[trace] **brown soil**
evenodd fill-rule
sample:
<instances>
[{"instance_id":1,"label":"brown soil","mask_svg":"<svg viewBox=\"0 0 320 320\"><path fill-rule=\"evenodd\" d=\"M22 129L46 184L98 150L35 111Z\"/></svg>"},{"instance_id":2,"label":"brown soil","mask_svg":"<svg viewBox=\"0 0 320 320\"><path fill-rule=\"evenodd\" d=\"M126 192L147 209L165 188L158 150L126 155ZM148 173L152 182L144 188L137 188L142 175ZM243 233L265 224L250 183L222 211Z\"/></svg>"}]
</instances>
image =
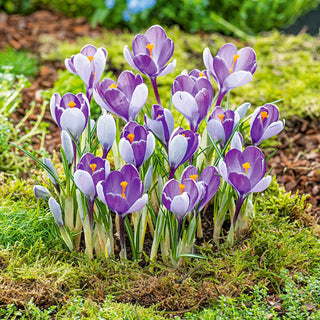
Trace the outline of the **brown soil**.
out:
<instances>
[{"instance_id":1,"label":"brown soil","mask_svg":"<svg viewBox=\"0 0 320 320\"><path fill-rule=\"evenodd\" d=\"M297 117L287 121L285 129L278 137L279 142L278 151L268 162L268 166L272 169L272 174L276 174L278 182L288 191L295 193L298 189L299 194L309 194L310 214L318 220L320 216L320 194L319 190L320 182L320 135L319 131L320 119L316 118L301 119ZM0 50L10 46L17 50L27 50L39 55L39 37L47 33L54 39L73 41L78 37L89 34L95 37L102 32L102 28L92 28L84 18L71 19L49 11L38 11L29 16L11 15L0 13ZM136 286L145 289L135 292L134 299L125 293L119 299L132 302L137 301L144 305L150 305L162 300L160 308L168 310L177 310L175 304L176 296L191 286L174 286L175 279L158 280L146 278L145 282ZM51 88L57 77L57 71L64 68L63 63L54 61L43 63L36 78L31 80L32 86L23 90L23 105L12 115L15 122L23 117L31 101L36 101L39 106L42 102L39 94L39 90ZM186 303L179 310L194 308L207 302L218 294L214 290L214 283L204 283L199 290L191 293L194 304ZM52 119L48 106L44 119L50 123L49 132L45 141L45 148L51 153L60 143L60 132ZM36 285L28 284L31 296L37 291L36 299L42 299L51 295L50 290L50 283L39 291ZM19 295L23 294L20 288L15 288L9 279L4 279L0 284L0 291L5 289L8 295L20 291ZM210 240L212 236L211 218L204 215L203 220L204 228ZM59 302L60 292L52 294L52 300ZM35 149L39 146L38 138L33 138ZM30 299L26 296L23 300ZM205 298L201 301L200 296ZM36 119L30 117L31 121Z\"/></svg>"}]
</instances>

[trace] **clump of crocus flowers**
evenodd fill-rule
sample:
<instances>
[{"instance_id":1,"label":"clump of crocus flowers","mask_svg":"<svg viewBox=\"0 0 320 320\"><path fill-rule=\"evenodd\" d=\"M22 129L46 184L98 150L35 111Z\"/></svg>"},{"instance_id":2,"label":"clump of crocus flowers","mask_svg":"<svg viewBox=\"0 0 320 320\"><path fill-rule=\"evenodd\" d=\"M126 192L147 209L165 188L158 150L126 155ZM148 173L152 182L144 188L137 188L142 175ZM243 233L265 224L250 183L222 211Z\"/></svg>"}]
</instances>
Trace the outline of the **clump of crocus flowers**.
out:
<instances>
[{"instance_id":1,"label":"clump of crocus flowers","mask_svg":"<svg viewBox=\"0 0 320 320\"><path fill-rule=\"evenodd\" d=\"M270 186L271 176L266 174L265 155L258 147L263 141L279 133L284 128L284 121L279 120L279 109L275 104L269 103L255 109L251 115L246 116L251 104L246 103L232 110L223 97L233 89L250 82L257 67L257 59L253 49L246 47L239 50L231 43L225 44L214 57L207 47L203 54L204 70L183 71L172 83L172 104L187 120L189 128L175 127L172 111L165 106L170 102L161 100L157 85L157 78L166 75L174 70L177 61L171 59L174 52L174 44L161 26L154 25L144 34L138 34L133 40L131 50L125 45L124 57L132 70L123 71L117 79L103 78L108 54L106 49L88 45L82 48L79 53L65 60L66 68L71 72L80 76L85 86L85 93L56 93L51 97L50 108L52 116L61 130L61 155L65 177L59 177L50 159L36 160L47 171L49 179L46 186L34 186L34 194L47 202L63 238L70 250L78 250L81 237L85 240L87 255L91 258L102 253L108 258L114 255L114 236L120 240L121 258L126 258L125 234L128 233L133 258L140 258L147 227L153 238L151 260L155 259L160 247L163 258L177 266L185 256L195 257L194 243L197 236L201 237L201 216L210 204L213 208L214 240L219 241L221 228L226 218L231 221L228 241L232 242L236 234L239 216L246 215L247 208L252 200L252 193L262 192ZM101 108L101 116L97 119L90 119L90 106L92 97ZM141 114L149 95L148 85L154 90L155 102L145 115ZM249 127L251 142L244 147L243 131L243 127ZM149 82L145 83L142 76L135 70L149 77ZM219 92L214 94L214 81Z\"/></svg>"}]
</instances>

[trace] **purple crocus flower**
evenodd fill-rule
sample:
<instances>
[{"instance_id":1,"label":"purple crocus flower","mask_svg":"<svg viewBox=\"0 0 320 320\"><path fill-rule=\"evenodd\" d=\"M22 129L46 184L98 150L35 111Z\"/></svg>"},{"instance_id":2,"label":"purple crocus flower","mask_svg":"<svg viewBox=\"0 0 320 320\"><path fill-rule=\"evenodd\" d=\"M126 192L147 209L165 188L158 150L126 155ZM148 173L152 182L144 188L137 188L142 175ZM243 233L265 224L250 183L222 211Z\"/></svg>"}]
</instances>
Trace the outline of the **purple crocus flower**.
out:
<instances>
[{"instance_id":1,"label":"purple crocus flower","mask_svg":"<svg viewBox=\"0 0 320 320\"><path fill-rule=\"evenodd\" d=\"M123 130L120 137L119 147L119 151L122 157L127 163L131 163L133 165L139 170L141 166L152 154L154 150L155 146L155 139L152 133L150 133L144 126L138 125L135 121L131 121L126 124Z\"/></svg>"},{"instance_id":2,"label":"purple crocus flower","mask_svg":"<svg viewBox=\"0 0 320 320\"><path fill-rule=\"evenodd\" d=\"M95 199L97 195L96 187L99 181L104 181L110 172L110 165L108 161L99 157L95 157L92 153L85 153L81 158L79 162L76 167L76 170L74 176L74 181L76 185L85 196L87 197L89 205L89 221L92 230L93 224L93 207Z\"/></svg>"},{"instance_id":3,"label":"purple crocus flower","mask_svg":"<svg viewBox=\"0 0 320 320\"><path fill-rule=\"evenodd\" d=\"M97 83L99 83L102 75L105 69L108 52L102 47L97 49L92 45L86 45L81 49L80 53L74 55L69 59L65 59L65 65L68 70L72 73L80 76L85 85L87 97L90 102L93 91L93 86Z\"/></svg>"},{"instance_id":4,"label":"purple crocus flower","mask_svg":"<svg viewBox=\"0 0 320 320\"><path fill-rule=\"evenodd\" d=\"M248 47L243 48L238 51L236 47L231 43L227 43L220 48L220 49L214 59L208 47L204 49L203 56L204 63L207 69L213 77L219 88L219 94L215 105L220 106L222 100L227 92L237 87L242 86L250 82L257 66L256 56L255 52L252 48Z\"/></svg>"},{"instance_id":5,"label":"purple crocus flower","mask_svg":"<svg viewBox=\"0 0 320 320\"><path fill-rule=\"evenodd\" d=\"M107 206L119 216L120 232L120 239L121 249L125 251L124 234L124 220L126 215L141 210L146 204L148 200L148 194L143 194L144 188L143 183L136 168L132 164L127 164L122 167L120 171L114 171L109 174L106 179L100 182L97 186L97 192L99 197L103 203L107 204Z\"/></svg>"},{"instance_id":6,"label":"purple crocus flower","mask_svg":"<svg viewBox=\"0 0 320 320\"><path fill-rule=\"evenodd\" d=\"M156 104L151 107L151 113L152 119L148 118L145 114L145 124L146 128L152 132L167 148L170 137L174 129L174 119L171 111L168 109Z\"/></svg>"},{"instance_id":7,"label":"purple crocus flower","mask_svg":"<svg viewBox=\"0 0 320 320\"><path fill-rule=\"evenodd\" d=\"M241 151L237 149L230 149L224 159L221 159L219 163L219 171L223 179L235 189L238 195L238 201L233 221L233 228L235 226L242 204L248 195L253 192L261 192L268 188L271 182L271 176L269 175L265 177L266 169L266 165L263 153L258 147L250 146Z\"/></svg>"},{"instance_id":8,"label":"purple crocus flower","mask_svg":"<svg viewBox=\"0 0 320 320\"><path fill-rule=\"evenodd\" d=\"M283 130L285 122L284 120L282 121L279 120L279 110L277 106L273 104L265 104L265 105L256 109L251 118L250 126L250 130L251 138L253 145L257 146L267 139L279 133Z\"/></svg>"},{"instance_id":9,"label":"purple crocus flower","mask_svg":"<svg viewBox=\"0 0 320 320\"><path fill-rule=\"evenodd\" d=\"M198 148L200 144L200 137L198 133L195 133L190 130L185 130L181 127L177 127L179 128L175 129L170 138L168 145L168 159L170 167L170 174L169 179L172 179L177 168L192 157Z\"/></svg>"},{"instance_id":10,"label":"purple crocus flower","mask_svg":"<svg viewBox=\"0 0 320 320\"><path fill-rule=\"evenodd\" d=\"M183 183L179 183L176 179L171 179L164 185L162 195L162 201L164 205L168 210L174 214L177 219L178 223L178 237L179 237L183 221L185 217L190 211L194 209L198 202L199 198L199 190L197 184L192 178L184 179Z\"/></svg>"},{"instance_id":11,"label":"purple crocus flower","mask_svg":"<svg viewBox=\"0 0 320 320\"><path fill-rule=\"evenodd\" d=\"M66 93L61 97L58 92L52 95L50 102L50 108L51 114L53 118L58 125L60 129L69 132L78 142L80 136L86 127L90 113L90 106L89 102L87 98L83 93L79 93L75 95L71 93Z\"/></svg>"},{"instance_id":12,"label":"purple crocus flower","mask_svg":"<svg viewBox=\"0 0 320 320\"><path fill-rule=\"evenodd\" d=\"M200 175L198 174L198 170L195 166L189 165L183 172L181 176L181 184L187 179L193 179L197 184L199 191L199 197L198 202L201 201L198 209L197 210L197 215L201 211L212 198L218 190L220 183L220 177L217 169L213 166L209 166L203 169Z\"/></svg>"},{"instance_id":13,"label":"purple crocus flower","mask_svg":"<svg viewBox=\"0 0 320 320\"><path fill-rule=\"evenodd\" d=\"M207 114L212 104L214 93L212 85L210 81L204 77L198 77L186 75L180 75L174 80L172 88L172 102L178 111L183 114L190 124L190 128L193 132L197 131L200 123L204 118ZM195 70L195 76L197 73Z\"/></svg>"},{"instance_id":14,"label":"purple crocus flower","mask_svg":"<svg viewBox=\"0 0 320 320\"><path fill-rule=\"evenodd\" d=\"M146 102L148 95L148 88L144 83L141 75L135 75L129 71L124 71L119 76L117 85L112 79L105 78L100 84L95 85L93 94L95 100L100 107L122 118L126 122L135 120L136 117Z\"/></svg>"},{"instance_id":15,"label":"purple crocus flower","mask_svg":"<svg viewBox=\"0 0 320 320\"><path fill-rule=\"evenodd\" d=\"M208 132L212 138L214 140L220 143L220 146L223 147L228 140L231 134L236 126L240 120L240 117L238 113L234 111L229 109L225 111L222 107L218 106L213 110L212 114L209 119L207 127Z\"/></svg>"},{"instance_id":16,"label":"purple crocus flower","mask_svg":"<svg viewBox=\"0 0 320 320\"><path fill-rule=\"evenodd\" d=\"M172 71L176 65L176 60L173 60L171 63L167 64L174 52L174 44L172 40L168 38L164 29L158 25L154 25L147 30L145 34L139 34L134 37L132 44L132 48L133 54L126 45L123 52L126 60L131 67L138 70L149 77L153 85L158 104L162 105L160 99L156 83L156 77L166 75Z\"/></svg>"},{"instance_id":17,"label":"purple crocus flower","mask_svg":"<svg viewBox=\"0 0 320 320\"><path fill-rule=\"evenodd\" d=\"M210 80L210 76L207 70L202 70L202 71L197 69L193 69L193 70L189 72L189 75L186 69L185 71L184 71L180 74L184 75L182 74L188 75L194 79L195 80L197 80L199 78L204 78Z\"/></svg>"}]
</instances>

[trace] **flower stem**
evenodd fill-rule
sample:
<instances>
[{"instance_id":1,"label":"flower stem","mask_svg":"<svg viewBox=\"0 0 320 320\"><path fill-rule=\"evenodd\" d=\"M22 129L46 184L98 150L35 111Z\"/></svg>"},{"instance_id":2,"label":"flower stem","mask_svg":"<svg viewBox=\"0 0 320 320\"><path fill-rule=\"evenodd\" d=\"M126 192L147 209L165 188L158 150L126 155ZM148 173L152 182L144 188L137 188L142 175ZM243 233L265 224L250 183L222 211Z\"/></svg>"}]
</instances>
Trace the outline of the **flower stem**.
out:
<instances>
[{"instance_id":1,"label":"flower stem","mask_svg":"<svg viewBox=\"0 0 320 320\"><path fill-rule=\"evenodd\" d=\"M121 251L120 253L120 257L126 259L126 248L124 238L124 217L118 215L119 219L119 226L120 244Z\"/></svg>"},{"instance_id":2,"label":"flower stem","mask_svg":"<svg viewBox=\"0 0 320 320\"><path fill-rule=\"evenodd\" d=\"M232 224L233 224L233 229L235 229L235 227L240 211L243 203L245 199L241 197L239 197L236 208Z\"/></svg>"},{"instance_id":3,"label":"flower stem","mask_svg":"<svg viewBox=\"0 0 320 320\"><path fill-rule=\"evenodd\" d=\"M152 84L156 99L157 99L157 103L162 106L160 96L158 90L156 79L156 77L150 77L150 78Z\"/></svg>"},{"instance_id":4,"label":"flower stem","mask_svg":"<svg viewBox=\"0 0 320 320\"><path fill-rule=\"evenodd\" d=\"M89 221L90 229L93 230L93 214L94 202L94 198L93 200L89 199L88 198L89 210Z\"/></svg>"}]
</instances>

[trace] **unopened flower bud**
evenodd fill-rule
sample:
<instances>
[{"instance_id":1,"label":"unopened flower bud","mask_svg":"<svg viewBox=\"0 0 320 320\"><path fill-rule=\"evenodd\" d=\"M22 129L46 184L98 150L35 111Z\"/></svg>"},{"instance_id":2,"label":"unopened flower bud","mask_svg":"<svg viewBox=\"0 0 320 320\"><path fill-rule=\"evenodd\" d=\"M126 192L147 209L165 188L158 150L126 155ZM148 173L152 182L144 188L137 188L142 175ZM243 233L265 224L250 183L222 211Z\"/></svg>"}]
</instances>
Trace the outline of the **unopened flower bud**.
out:
<instances>
[{"instance_id":1,"label":"unopened flower bud","mask_svg":"<svg viewBox=\"0 0 320 320\"><path fill-rule=\"evenodd\" d=\"M46 171L50 180L53 184L57 190L59 192L60 192L60 188L58 182L58 176L54 166L52 162L47 158L43 158L43 163L49 168L51 172L50 173L47 169Z\"/></svg>"},{"instance_id":2,"label":"unopened flower bud","mask_svg":"<svg viewBox=\"0 0 320 320\"><path fill-rule=\"evenodd\" d=\"M50 194L47 188L44 187L39 185L35 185L33 188L33 191L36 197L40 199L46 200L50 198Z\"/></svg>"},{"instance_id":3,"label":"unopened flower bud","mask_svg":"<svg viewBox=\"0 0 320 320\"><path fill-rule=\"evenodd\" d=\"M67 162L69 166L70 167L73 162L74 158L74 154L72 141L70 135L64 130L62 130L61 133L61 139L62 147L65 153Z\"/></svg>"},{"instance_id":4,"label":"unopened flower bud","mask_svg":"<svg viewBox=\"0 0 320 320\"><path fill-rule=\"evenodd\" d=\"M58 227L62 227L64 224L62 217L61 208L58 202L52 197L50 197L49 202L48 200L50 210L53 216Z\"/></svg>"},{"instance_id":5,"label":"unopened flower bud","mask_svg":"<svg viewBox=\"0 0 320 320\"><path fill-rule=\"evenodd\" d=\"M104 114L98 119L97 128L97 136L103 150L103 158L106 158L107 155L112 146L115 139L116 133L116 126L115 121L112 115L110 114Z\"/></svg>"},{"instance_id":6,"label":"unopened flower bud","mask_svg":"<svg viewBox=\"0 0 320 320\"><path fill-rule=\"evenodd\" d=\"M147 192L148 192L151 186L152 180L153 171L153 167L151 164L147 171L145 175L144 182L144 191Z\"/></svg>"}]
</instances>

